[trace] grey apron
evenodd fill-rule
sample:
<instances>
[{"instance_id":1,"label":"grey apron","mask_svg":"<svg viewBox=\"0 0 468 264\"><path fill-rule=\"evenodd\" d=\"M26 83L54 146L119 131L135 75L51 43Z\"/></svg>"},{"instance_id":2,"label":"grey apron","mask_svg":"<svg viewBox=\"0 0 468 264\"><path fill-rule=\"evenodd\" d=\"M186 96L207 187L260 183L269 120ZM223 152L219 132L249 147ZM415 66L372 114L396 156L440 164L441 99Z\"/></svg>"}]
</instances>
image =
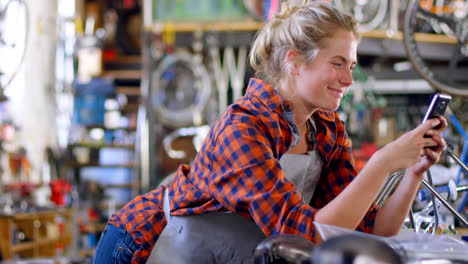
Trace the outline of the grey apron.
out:
<instances>
[{"instance_id":1,"label":"grey apron","mask_svg":"<svg viewBox=\"0 0 468 264\"><path fill-rule=\"evenodd\" d=\"M253 252L258 244L266 238L264 234L252 220L231 212L219 212L187 216L171 216L167 189L164 196L163 204L165 215L168 222L154 246L147 263L156 264L176 263L181 264L190 263L194 264L203 263L254 263ZM286 154L280 159L280 164L287 178L294 183L304 197L304 201L309 202L312 196L322 168L323 162L317 150L308 152L308 155Z\"/></svg>"}]
</instances>

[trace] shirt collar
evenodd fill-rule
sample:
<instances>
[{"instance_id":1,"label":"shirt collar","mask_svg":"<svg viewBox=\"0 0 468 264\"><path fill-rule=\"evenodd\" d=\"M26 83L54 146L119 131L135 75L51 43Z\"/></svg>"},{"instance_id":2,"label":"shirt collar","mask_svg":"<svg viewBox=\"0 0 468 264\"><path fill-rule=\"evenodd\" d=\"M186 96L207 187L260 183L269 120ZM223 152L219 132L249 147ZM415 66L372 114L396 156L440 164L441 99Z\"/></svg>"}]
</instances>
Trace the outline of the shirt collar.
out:
<instances>
[{"instance_id":1,"label":"shirt collar","mask_svg":"<svg viewBox=\"0 0 468 264\"><path fill-rule=\"evenodd\" d=\"M276 108L281 107L283 111L293 111L293 105L289 101L282 99L278 91L272 86L266 82L260 79L255 78L251 78L246 92L251 94L262 99L271 110L275 110ZM330 122L335 122L333 115L330 114L330 111L326 111L321 109L319 109L313 114L324 120Z\"/></svg>"},{"instance_id":2,"label":"shirt collar","mask_svg":"<svg viewBox=\"0 0 468 264\"><path fill-rule=\"evenodd\" d=\"M269 109L274 110L283 104L283 100L279 94L271 85L264 81L256 78L251 78L246 92L247 96L249 94L253 96L258 97L266 104Z\"/></svg>"}]
</instances>

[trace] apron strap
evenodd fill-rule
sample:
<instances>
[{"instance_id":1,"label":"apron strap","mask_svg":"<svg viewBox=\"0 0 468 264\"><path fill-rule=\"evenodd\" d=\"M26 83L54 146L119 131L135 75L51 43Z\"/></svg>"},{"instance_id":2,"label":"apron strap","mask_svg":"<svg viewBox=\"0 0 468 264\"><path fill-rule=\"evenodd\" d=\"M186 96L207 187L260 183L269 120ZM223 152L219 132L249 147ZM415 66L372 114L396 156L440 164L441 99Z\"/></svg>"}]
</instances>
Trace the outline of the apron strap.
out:
<instances>
[{"instance_id":1,"label":"apron strap","mask_svg":"<svg viewBox=\"0 0 468 264\"><path fill-rule=\"evenodd\" d=\"M164 214L166 218L167 222L169 222L171 216L170 213L170 205L169 192L167 187L165 190L164 188L163 202L163 206Z\"/></svg>"},{"instance_id":2,"label":"apron strap","mask_svg":"<svg viewBox=\"0 0 468 264\"><path fill-rule=\"evenodd\" d=\"M306 123L307 125L308 131L307 135L308 149L309 151L313 151L315 149L316 143L316 133L315 124L313 119L312 117L308 119Z\"/></svg>"}]
</instances>

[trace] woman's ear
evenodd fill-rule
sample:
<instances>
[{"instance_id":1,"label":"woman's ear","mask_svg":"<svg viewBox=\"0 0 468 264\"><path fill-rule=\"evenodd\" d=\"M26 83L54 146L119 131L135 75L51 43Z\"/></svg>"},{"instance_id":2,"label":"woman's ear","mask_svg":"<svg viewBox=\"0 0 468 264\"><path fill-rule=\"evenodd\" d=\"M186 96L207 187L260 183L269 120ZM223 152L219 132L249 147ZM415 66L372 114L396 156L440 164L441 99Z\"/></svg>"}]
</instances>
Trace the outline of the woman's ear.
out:
<instances>
[{"instance_id":1,"label":"woman's ear","mask_svg":"<svg viewBox=\"0 0 468 264\"><path fill-rule=\"evenodd\" d=\"M287 67L287 73L291 75L294 75L298 73L298 68L299 54L294 50L292 49L288 50L288 51L285 56L285 60Z\"/></svg>"}]
</instances>

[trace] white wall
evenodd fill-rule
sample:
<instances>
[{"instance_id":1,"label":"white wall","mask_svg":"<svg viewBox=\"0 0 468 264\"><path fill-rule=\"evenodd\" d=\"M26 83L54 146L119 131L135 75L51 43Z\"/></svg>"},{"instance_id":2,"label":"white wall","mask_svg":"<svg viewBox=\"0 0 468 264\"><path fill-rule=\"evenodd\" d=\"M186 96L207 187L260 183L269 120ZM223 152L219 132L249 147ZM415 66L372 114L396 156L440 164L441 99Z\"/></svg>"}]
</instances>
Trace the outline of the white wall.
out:
<instances>
[{"instance_id":1,"label":"white wall","mask_svg":"<svg viewBox=\"0 0 468 264\"><path fill-rule=\"evenodd\" d=\"M56 149L57 143L56 123L55 86L55 48L56 42L57 0L27 0L30 18L29 39L25 58L23 66L18 75L12 84L14 96L10 97L7 107L13 120L20 128L16 136L15 141L10 144L5 144L6 150L13 150L22 145L26 148L28 156L32 169L30 176L30 180L35 181L39 181L44 158L44 150L48 145Z\"/></svg>"}]
</instances>

